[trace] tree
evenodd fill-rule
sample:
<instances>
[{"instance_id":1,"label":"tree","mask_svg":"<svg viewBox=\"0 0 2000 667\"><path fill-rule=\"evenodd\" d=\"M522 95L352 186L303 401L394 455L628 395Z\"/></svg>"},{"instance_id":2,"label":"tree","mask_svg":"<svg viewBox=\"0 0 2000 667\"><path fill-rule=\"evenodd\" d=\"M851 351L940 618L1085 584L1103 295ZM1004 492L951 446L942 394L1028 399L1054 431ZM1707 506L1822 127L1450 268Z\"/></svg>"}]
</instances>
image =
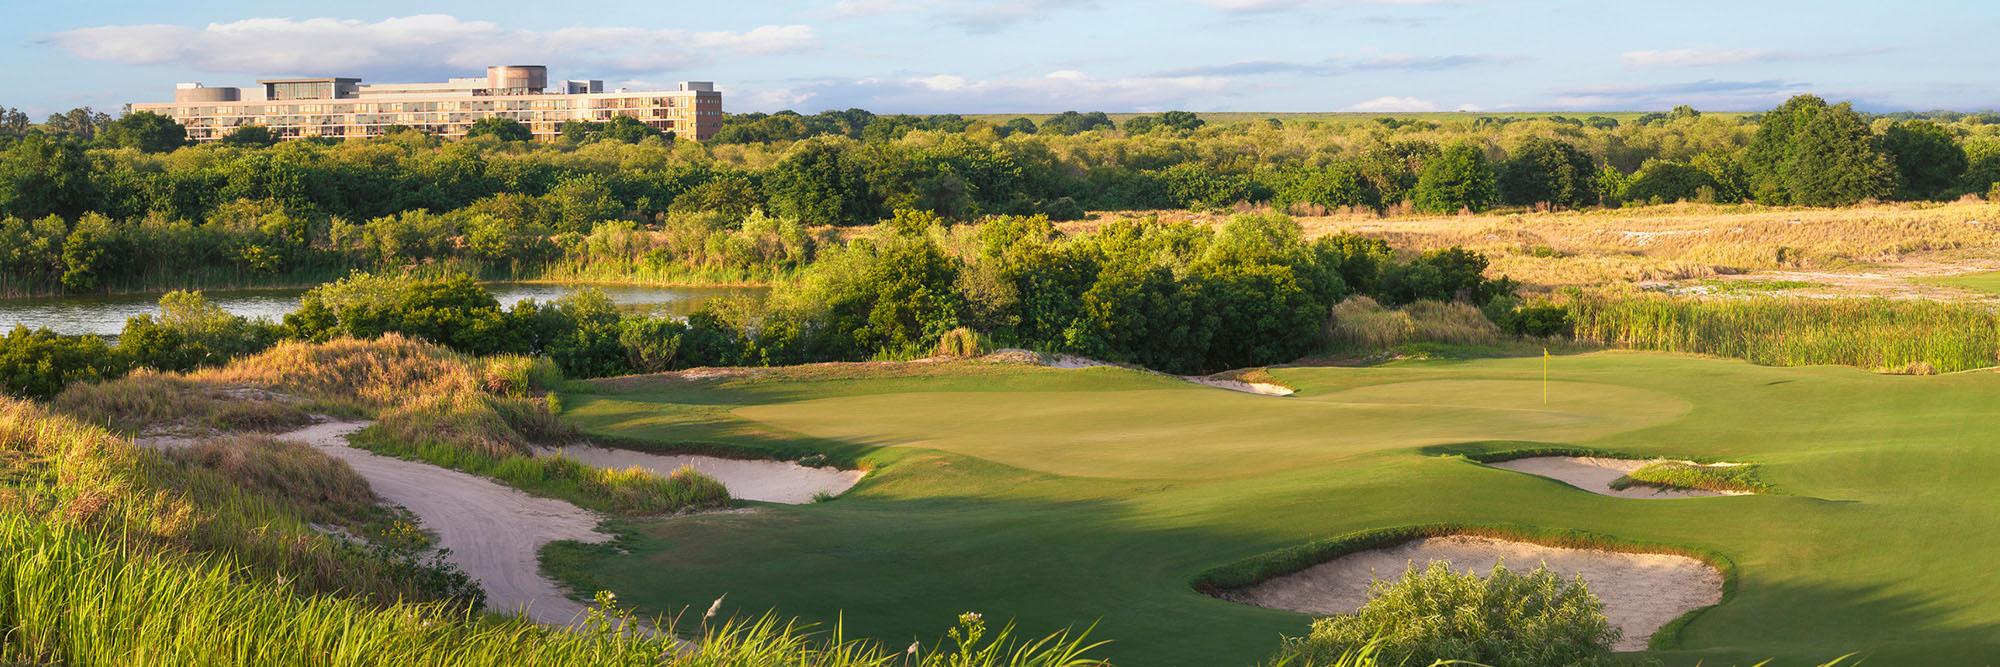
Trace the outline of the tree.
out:
<instances>
[{"instance_id":1,"label":"tree","mask_svg":"<svg viewBox=\"0 0 2000 667\"><path fill-rule=\"evenodd\" d=\"M798 143L768 174L764 182L765 191L774 213L784 217L795 217L809 224L857 225L872 222L876 207L868 191L868 185L850 156L849 145L837 139L817 139Z\"/></svg>"},{"instance_id":2,"label":"tree","mask_svg":"<svg viewBox=\"0 0 2000 667\"><path fill-rule=\"evenodd\" d=\"M1413 192L1413 200L1418 210L1435 213L1453 213L1461 210L1482 211L1490 207L1497 194L1494 176L1489 166L1483 149L1472 144L1458 144L1445 149L1422 168Z\"/></svg>"},{"instance_id":3,"label":"tree","mask_svg":"<svg viewBox=\"0 0 2000 667\"><path fill-rule=\"evenodd\" d=\"M1927 120L1897 122L1886 129L1881 138L1881 146L1893 162L1900 177L1895 197L1901 200L1938 200L1947 198L1957 188L1969 165L1967 154L1947 128Z\"/></svg>"},{"instance_id":4,"label":"tree","mask_svg":"<svg viewBox=\"0 0 2000 667\"><path fill-rule=\"evenodd\" d=\"M598 134L605 139L627 143L637 143L646 139L660 137L671 141L672 133L664 133L660 130L629 116L619 115L610 120Z\"/></svg>"},{"instance_id":5,"label":"tree","mask_svg":"<svg viewBox=\"0 0 2000 667\"><path fill-rule=\"evenodd\" d=\"M1798 95L1763 116L1759 127L1744 155L1743 166L1754 196L1759 202L1781 205L1835 206L1855 203L1863 199L1886 197L1894 191L1896 172L1888 157L1878 150L1876 139L1865 120L1846 103L1830 106L1816 96Z\"/></svg>"},{"instance_id":6,"label":"tree","mask_svg":"<svg viewBox=\"0 0 2000 667\"><path fill-rule=\"evenodd\" d=\"M171 118L148 111L142 111L130 114L110 123L103 132L105 140L120 147L133 148L150 153L171 151L186 144L186 129Z\"/></svg>"},{"instance_id":7,"label":"tree","mask_svg":"<svg viewBox=\"0 0 2000 667\"><path fill-rule=\"evenodd\" d=\"M18 109L4 107L0 107L0 135L17 136L25 134L30 124L30 120L27 114Z\"/></svg>"},{"instance_id":8,"label":"tree","mask_svg":"<svg viewBox=\"0 0 2000 667\"><path fill-rule=\"evenodd\" d=\"M1531 205L1545 203L1567 208L1579 208L1596 204L1599 198L1595 186L1596 167L1590 157L1569 143L1540 137L1529 137L1515 150L1501 167L1497 183L1503 200L1510 205Z\"/></svg>"},{"instance_id":9,"label":"tree","mask_svg":"<svg viewBox=\"0 0 2000 667\"><path fill-rule=\"evenodd\" d=\"M255 124L240 126L219 140L222 145L229 146L252 148L270 147L278 143L278 137L267 127Z\"/></svg>"},{"instance_id":10,"label":"tree","mask_svg":"<svg viewBox=\"0 0 2000 667\"><path fill-rule=\"evenodd\" d=\"M495 116L490 116L479 119L466 130L465 138L469 139L484 136L491 136L502 141L528 141L533 139L532 132L524 125L512 119Z\"/></svg>"},{"instance_id":11,"label":"tree","mask_svg":"<svg viewBox=\"0 0 2000 667\"><path fill-rule=\"evenodd\" d=\"M1714 178L1699 168L1685 163L1656 160L1649 160L1639 171L1635 172L1626 188L1625 195L1627 199L1639 202L1658 201L1668 203L1683 201L1701 201L1705 190L1707 199L1713 202L1719 185Z\"/></svg>"},{"instance_id":12,"label":"tree","mask_svg":"<svg viewBox=\"0 0 2000 667\"><path fill-rule=\"evenodd\" d=\"M0 213L28 219L40 218L52 214L73 218L94 207L95 191L90 178L90 160L77 142L60 138L31 136L13 143L0 158Z\"/></svg>"},{"instance_id":13,"label":"tree","mask_svg":"<svg viewBox=\"0 0 2000 667\"><path fill-rule=\"evenodd\" d=\"M1115 123L1102 111L1082 113L1073 111L1067 111L1050 118L1041 125L1041 131L1059 135L1072 135L1099 129L1115 129Z\"/></svg>"},{"instance_id":14,"label":"tree","mask_svg":"<svg viewBox=\"0 0 2000 667\"><path fill-rule=\"evenodd\" d=\"M1983 194L1988 193L1993 184L2000 181L2000 141L1987 141L1967 142L1964 148L1968 157L1968 166L1962 177L1962 191Z\"/></svg>"},{"instance_id":15,"label":"tree","mask_svg":"<svg viewBox=\"0 0 2000 667\"><path fill-rule=\"evenodd\" d=\"M1017 117L1009 120L996 128L1000 136L1004 137L1016 134L1036 134L1039 128L1032 120L1024 117Z\"/></svg>"},{"instance_id":16,"label":"tree","mask_svg":"<svg viewBox=\"0 0 2000 667\"><path fill-rule=\"evenodd\" d=\"M1126 122L1125 129L1128 134L1144 134L1163 129L1190 131L1202 126L1206 123L1194 113L1185 111L1169 111L1151 115L1136 117Z\"/></svg>"},{"instance_id":17,"label":"tree","mask_svg":"<svg viewBox=\"0 0 2000 667\"><path fill-rule=\"evenodd\" d=\"M50 132L69 134L82 141L89 142L97 138L99 131L112 121L108 115L94 110L89 107L81 107L58 114L51 114L44 124Z\"/></svg>"}]
</instances>

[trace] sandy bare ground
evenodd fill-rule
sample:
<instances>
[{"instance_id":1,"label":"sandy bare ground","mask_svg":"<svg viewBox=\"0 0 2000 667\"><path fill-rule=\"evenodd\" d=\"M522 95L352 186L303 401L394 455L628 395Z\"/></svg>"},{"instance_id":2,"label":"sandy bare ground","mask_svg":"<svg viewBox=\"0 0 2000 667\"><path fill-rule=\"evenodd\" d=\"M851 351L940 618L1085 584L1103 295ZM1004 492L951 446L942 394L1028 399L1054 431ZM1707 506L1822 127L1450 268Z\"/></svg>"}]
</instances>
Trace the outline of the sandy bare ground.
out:
<instances>
[{"instance_id":1,"label":"sandy bare ground","mask_svg":"<svg viewBox=\"0 0 2000 667\"><path fill-rule=\"evenodd\" d=\"M1370 599L1368 588L1372 580L1396 580L1410 567L1422 568L1434 561L1448 562L1454 571L1487 574L1496 563L1505 562L1511 571L1524 572L1541 565L1569 579L1581 576L1590 592L1604 602L1607 619L1624 634L1614 648L1621 651L1642 650L1650 636L1671 620L1691 610L1720 603L1723 580L1719 571L1694 558L1660 554L1638 554L1553 547L1481 537L1450 536L1419 539L1392 547L1355 553L1288 575L1219 595L1224 599L1266 607L1323 615L1352 613Z\"/></svg>"},{"instance_id":2,"label":"sandy bare ground","mask_svg":"<svg viewBox=\"0 0 2000 667\"><path fill-rule=\"evenodd\" d=\"M683 466L689 466L722 482L734 497L746 500L790 504L810 503L817 494L836 496L850 489L866 474L862 471L804 466L793 462L765 460L741 460L699 455L665 455L632 450L589 446L571 446L559 450L547 449L538 452L543 454L558 453L597 468L622 469L637 466L664 477Z\"/></svg>"},{"instance_id":3,"label":"sandy bare ground","mask_svg":"<svg viewBox=\"0 0 2000 667\"><path fill-rule=\"evenodd\" d=\"M1622 476L1659 460L1641 460L1588 457L1549 456L1516 459L1485 464L1493 467L1551 478L1592 493L1625 498L1656 499L1732 495L1748 495L1742 492L1722 492L1698 489L1672 488L1647 485L1635 485L1622 489L1612 489L1610 484Z\"/></svg>"},{"instance_id":4,"label":"sandy bare ground","mask_svg":"<svg viewBox=\"0 0 2000 667\"><path fill-rule=\"evenodd\" d=\"M304 442L348 463L386 501L406 507L437 537L436 547L450 549L449 560L479 582L487 595L487 608L499 611L520 611L537 623L565 625L577 620L586 607L567 598L556 585L539 574L538 550L546 543L561 540L604 542L612 537L595 529L600 517L564 501L536 497L480 477L427 464L378 455L348 446L347 436L368 426L366 421L330 421L274 436L283 439Z\"/></svg>"}]
</instances>

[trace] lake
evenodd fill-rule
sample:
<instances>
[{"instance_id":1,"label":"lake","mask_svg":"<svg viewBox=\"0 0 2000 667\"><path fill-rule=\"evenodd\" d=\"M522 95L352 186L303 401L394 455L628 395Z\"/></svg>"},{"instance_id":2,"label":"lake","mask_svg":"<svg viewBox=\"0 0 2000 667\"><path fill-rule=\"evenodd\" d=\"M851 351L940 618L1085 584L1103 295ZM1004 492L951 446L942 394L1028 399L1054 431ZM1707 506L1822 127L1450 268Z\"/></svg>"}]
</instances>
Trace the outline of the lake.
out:
<instances>
[{"instance_id":1,"label":"lake","mask_svg":"<svg viewBox=\"0 0 2000 667\"><path fill-rule=\"evenodd\" d=\"M157 314L158 294L54 297L46 298L0 299L0 334L18 324L33 328L47 328L59 334L95 334L114 337L122 331L127 318L142 314ZM595 285L625 311L683 318L707 300L731 296L761 297L768 289L761 287L679 287L620 285ZM203 292L209 300L236 315L277 321L297 307L305 289L269 289L265 290L220 290ZM580 286L573 285L500 283L484 285L505 308L523 299L551 301Z\"/></svg>"}]
</instances>

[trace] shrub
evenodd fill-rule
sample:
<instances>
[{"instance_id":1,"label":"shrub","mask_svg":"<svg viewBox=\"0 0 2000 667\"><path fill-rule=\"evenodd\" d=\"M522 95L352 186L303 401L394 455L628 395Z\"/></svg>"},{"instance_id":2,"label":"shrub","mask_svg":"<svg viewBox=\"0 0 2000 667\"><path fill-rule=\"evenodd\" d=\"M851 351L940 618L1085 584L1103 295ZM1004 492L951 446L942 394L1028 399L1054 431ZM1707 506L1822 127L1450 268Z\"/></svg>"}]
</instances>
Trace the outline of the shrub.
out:
<instances>
[{"instance_id":1,"label":"shrub","mask_svg":"<svg viewBox=\"0 0 2000 667\"><path fill-rule=\"evenodd\" d=\"M985 351L985 347L978 333L966 327L959 327L946 332L940 339L936 351L938 355L959 358L971 358L981 356Z\"/></svg>"},{"instance_id":2,"label":"shrub","mask_svg":"<svg viewBox=\"0 0 2000 667\"><path fill-rule=\"evenodd\" d=\"M1488 577L1453 572L1447 563L1434 562L1424 569L1412 568L1397 582L1378 581L1371 585L1372 599L1354 613L1315 620L1308 636L1288 640L1280 651L1282 657L1306 663L1329 661L1375 642L1383 663L1424 665L1439 660L1461 660L1500 667L1519 666L1608 664L1612 657L1611 646L1622 636L1603 615L1603 604L1578 580L1570 582L1542 568L1521 575L1498 564Z\"/></svg>"},{"instance_id":3,"label":"shrub","mask_svg":"<svg viewBox=\"0 0 2000 667\"><path fill-rule=\"evenodd\" d=\"M24 397L42 399L53 396L73 382L94 380L121 375L129 365L124 358L96 336L63 336L44 329L31 331L23 326L18 326L4 336L0 336L0 393Z\"/></svg>"}]
</instances>

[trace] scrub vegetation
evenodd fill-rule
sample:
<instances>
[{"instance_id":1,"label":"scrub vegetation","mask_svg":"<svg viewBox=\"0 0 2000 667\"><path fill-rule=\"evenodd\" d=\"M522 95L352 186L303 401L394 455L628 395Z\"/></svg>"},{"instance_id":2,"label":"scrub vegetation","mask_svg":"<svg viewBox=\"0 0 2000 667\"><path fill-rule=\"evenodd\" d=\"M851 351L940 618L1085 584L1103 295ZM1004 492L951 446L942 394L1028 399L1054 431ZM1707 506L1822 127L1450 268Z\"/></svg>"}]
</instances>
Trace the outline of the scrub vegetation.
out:
<instances>
[{"instance_id":1,"label":"scrub vegetation","mask_svg":"<svg viewBox=\"0 0 2000 667\"><path fill-rule=\"evenodd\" d=\"M1423 664L1454 660L1494 666L1573 665L1613 664L1611 647L1620 633L1605 620L1602 603L1587 591L1581 580L1568 580L1543 568L1519 573L1499 564L1486 576L1452 570L1449 564L1434 561L1426 568L1411 568L1399 578L1371 583L1371 600L1354 613L1316 620L1307 636L1285 642L1278 659L1327 664L1372 644L1384 663Z\"/></svg>"}]
</instances>

